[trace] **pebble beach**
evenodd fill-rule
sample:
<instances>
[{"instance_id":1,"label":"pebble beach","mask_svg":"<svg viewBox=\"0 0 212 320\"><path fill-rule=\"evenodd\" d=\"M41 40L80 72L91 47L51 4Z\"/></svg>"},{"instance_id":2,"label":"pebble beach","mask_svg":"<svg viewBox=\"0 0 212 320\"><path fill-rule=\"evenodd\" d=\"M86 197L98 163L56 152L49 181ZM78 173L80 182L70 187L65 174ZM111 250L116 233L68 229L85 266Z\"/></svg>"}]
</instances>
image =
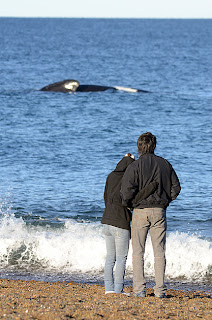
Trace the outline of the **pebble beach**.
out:
<instances>
[{"instance_id":1,"label":"pebble beach","mask_svg":"<svg viewBox=\"0 0 212 320\"><path fill-rule=\"evenodd\" d=\"M147 298L133 297L132 287L125 287L125 292L130 293L130 296L122 294L109 294L105 295L103 285L84 284L73 282L46 282L15 280L9 280L5 279L0 281L0 319L41 319L45 320L74 319L143 319L199 319L212 320L212 297L210 292L198 291L193 291L167 290L166 294L167 298L163 299L155 298L151 288L147 289Z\"/></svg>"}]
</instances>

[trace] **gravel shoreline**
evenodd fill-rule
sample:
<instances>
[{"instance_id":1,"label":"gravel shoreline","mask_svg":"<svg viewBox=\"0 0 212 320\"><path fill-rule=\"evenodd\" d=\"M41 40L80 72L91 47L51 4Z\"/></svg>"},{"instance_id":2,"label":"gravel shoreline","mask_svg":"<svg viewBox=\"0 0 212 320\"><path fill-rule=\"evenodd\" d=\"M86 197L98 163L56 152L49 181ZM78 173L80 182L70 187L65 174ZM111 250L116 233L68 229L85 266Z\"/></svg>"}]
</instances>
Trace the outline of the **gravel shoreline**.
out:
<instances>
[{"instance_id":1,"label":"gravel shoreline","mask_svg":"<svg viewBox=\"0 0 212 320\"><path fill-rule=\"evenodd\" d=\"M83 284L72 282L45 282L17 280L0 280L0 319L42 319L46 320L73 319L129 319L193 319L199 319L212 320L212 295L203 291L190 291L168 290L166 299L155 298L151 288L147 289L147 298L141 298L119 294L109 294L105 295L103 285L95 285ZM132 287L125 287L126 292L132 293Z\"/></svg>"}]
</instances>

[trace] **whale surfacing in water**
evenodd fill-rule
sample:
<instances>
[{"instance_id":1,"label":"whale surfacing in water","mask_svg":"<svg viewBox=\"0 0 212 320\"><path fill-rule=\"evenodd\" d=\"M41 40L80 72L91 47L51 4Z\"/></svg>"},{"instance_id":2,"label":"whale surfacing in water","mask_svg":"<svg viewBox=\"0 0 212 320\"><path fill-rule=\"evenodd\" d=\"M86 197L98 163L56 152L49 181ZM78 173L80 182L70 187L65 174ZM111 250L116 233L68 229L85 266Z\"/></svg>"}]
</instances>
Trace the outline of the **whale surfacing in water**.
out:
<instances>
[{"instance_id":1,"label":"whale surfacing in water","mask_svg":"<svg viewBox=\"0 0 212 320\"><path fill-rule=\"evenodd\" d=\"M140 92L145 93L149 92L149 91L124 87L116 86L112 87L110 86L90 85L80 85L80 83L76 80L70 79L66 79L68 80L65 80L48 85L39 90L44 91L62 92L66 93L67 91L68 93L77 92L94 92L110 90L116 90L135 93L136 92Z\"/></svg>"},{"instance_id":2,"label":"whale surfacing in water","mask_svg":"<svg viewBox=\"0 0 212 320\"><path fill-rule=\"evenodd\" d=\"M44 91L63 92L75 92L79 86L79 82L76 80L71 80L67 79L69 80L65 80L51 84L46 86L39 90Z\"/></svg>"}]
</instances>

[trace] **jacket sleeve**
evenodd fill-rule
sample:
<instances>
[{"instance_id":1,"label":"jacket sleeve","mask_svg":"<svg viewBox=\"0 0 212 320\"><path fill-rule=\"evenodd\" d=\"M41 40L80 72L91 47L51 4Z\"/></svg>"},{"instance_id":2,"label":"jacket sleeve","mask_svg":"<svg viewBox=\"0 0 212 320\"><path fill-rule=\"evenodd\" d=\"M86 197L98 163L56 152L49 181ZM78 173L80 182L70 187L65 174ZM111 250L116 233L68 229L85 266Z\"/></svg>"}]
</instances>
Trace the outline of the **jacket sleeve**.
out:
<instances>
[{"instance_id":1,"label":"jacket sleeve","mask_svg":"<svg viewBox=\"0 0 212 320\"><path fill-rule=\"evenodd\" d=\"M158 182L154 181L152 182L145 187L140 190L136 195L134 199L133 198L132 203L133 207L137 207L135 206L140 203L140 202L148 197L156 191L158 187Z\"/></svg>"},{"instance_id":2,"label":"jacket sleeve","mask_svg":"<svg viewBox=\"0 0 212 320\"><path fill-rule=\"evenodd\" d=\"M131 165L127 167L127 168L122 179L121 188L120 193L122 201L122 205L125 206L131 207L131 201L134 197L138 190L138 180L134 166Z\"/></svg>"},{"instance_id":3,"label":"jacket sleeve","mask_svg":"<svg viewBox=\"0 0 212 320\"><path fill-rule=\"evenodd\" d=\"M108 182L108 176L107 178L104 191L104 201L106 207L107 200L107 196Z\"/></svg>"},{"instance_id":4,"label":"jacket sleeve","mask_svg":"<svg viewBox=\"0 0 212 320\"><path fill-rule=\"evenodd\" d=\"M171 199L174 200L176 199L179 194L181 190L181 188L179 180L176 173L172 167L171 178L172 185L171 188Z\"/></svg>"}]
</instances>

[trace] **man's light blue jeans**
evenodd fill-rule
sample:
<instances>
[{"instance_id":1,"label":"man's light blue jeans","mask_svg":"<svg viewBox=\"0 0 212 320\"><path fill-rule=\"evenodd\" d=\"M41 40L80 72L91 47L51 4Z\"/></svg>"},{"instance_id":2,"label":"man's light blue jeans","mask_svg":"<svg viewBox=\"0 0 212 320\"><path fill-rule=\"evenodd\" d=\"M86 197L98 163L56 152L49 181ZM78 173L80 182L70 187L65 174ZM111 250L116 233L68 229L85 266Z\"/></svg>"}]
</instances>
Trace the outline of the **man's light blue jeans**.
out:
<instances>
[{"instance_id":1,"label":"man's light blue jeans","mask_svg":"<svg viewBox=\"0 0 212 320\"><path fill-rule=\"evenodd\" d=\"M124 283L124 279L126 263L129 248L130 234L130 230L123 229L109 225L104 224L103 228L104 236L105 234L106 246L107 254L105 263L104 274L105 292L112 291L116 293L120 293L123 291ZM116 263L115 271L115 275L113 278L113 270Z\"/></svg>"}]
</instances>

